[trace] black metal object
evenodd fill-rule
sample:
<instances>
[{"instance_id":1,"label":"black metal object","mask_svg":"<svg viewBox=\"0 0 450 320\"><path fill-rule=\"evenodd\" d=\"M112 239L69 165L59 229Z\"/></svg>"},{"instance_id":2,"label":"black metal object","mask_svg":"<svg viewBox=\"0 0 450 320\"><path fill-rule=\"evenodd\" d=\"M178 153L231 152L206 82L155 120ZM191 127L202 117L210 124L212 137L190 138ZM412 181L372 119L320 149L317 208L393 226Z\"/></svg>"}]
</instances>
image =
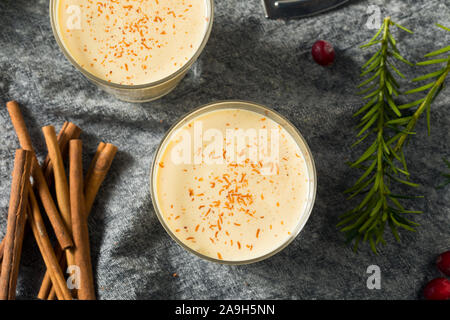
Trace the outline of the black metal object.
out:
<instances>
[{"instance_id":1,"label":"black metal object","mask_svg":"<svg viewBox=\"0 0 450 320\"><path fill-rule=\"evenodd\" d=\"M273 19L280 18L301 17L305 17L313 15L332 9L345 3L350 0L262 0L265 10L265 14L267 18Z\"/></svg>"}]
</instances>

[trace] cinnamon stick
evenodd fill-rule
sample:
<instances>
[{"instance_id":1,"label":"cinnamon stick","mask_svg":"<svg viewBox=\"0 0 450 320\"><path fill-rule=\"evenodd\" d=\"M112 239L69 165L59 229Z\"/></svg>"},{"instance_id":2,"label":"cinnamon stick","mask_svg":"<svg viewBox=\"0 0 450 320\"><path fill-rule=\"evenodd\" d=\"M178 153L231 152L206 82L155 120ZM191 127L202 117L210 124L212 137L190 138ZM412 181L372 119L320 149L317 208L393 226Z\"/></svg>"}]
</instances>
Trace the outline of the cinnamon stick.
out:
<instances>
[{"instance_id":1,"label":"cinnamon stick","mask_svg":"<svg viewBox=\"0 0 450 320\"><path fill-rule=\"evenodd\" d=\"M64 160L68 154L69 141L72 139L76 139L80 137L81 131L79 127L72 123L66 121L63 125L57 137L58 143ZM47 156L44 162L41 166L43 172L49 187L53 183L53 166L51 163L50 159L47 154ZM4 243L4 237L0 243L0 266L2 259L3 255ZM51 283L49 276L48 278L48 282ZM48 291L47 293L45 296L48 296ZM47 288L50 289L50 287Z\"/></svg>"},{"instance_id":2,"label":"cinnamon stick","mask_svg":"<svg viewBox=\"0 0 450 320\"><path fill-rule=\"evenodd\" d=\"M49 290L49 292L47 300L54 300L56 299L55 288L54 288L51 283ZM59 262L62 269L64 270L67 268L67 264L66 259L64 254L61 254Z\"/></svg>"},{"instance_id":3,"label":"cinnamon stick","mask_svg":"<svg viewBox=\"0 0 450 320\"><path fill-rule=\"evenodd\" d=\"M72 227L74 246L75 263L79 267L80 273L80 286L77 291L79 300L95 300L95 294L90 253L89 237L83 190L82 148L82 144L81 140L71 140L69 148L69 160L70 172L69 176L70 186L70 203L72 222Z\"/></svg>"},{"instance_id":4,"label":"cinnamon stick","mask_svg":"<svg viewBox=\"0 0 450 320\"><path fill-rule=\"evenodd\" d=\"M37 298L42 300L46 300L50 293L50 290L53 289L49 271L47 269L44 276L44 277L42 281L40 289L38 293Z\"/></svg>"},{"instance_id":5,"label":"cinnamon stick","mask_svg":"<svg viewBox=\"0 0 450 320\"><path fill-rule=\"evenodd\" d=\"M39 300L40 299L50 299L50 300L54 299L54 288L52 288L52 283L49 276L48 272L46 272L43 279L38 295ZM104 142L100 142L100 143L94 156L91 162L90 166L86 175L86 182L88 179L89 176L90 178L91 173L95 166L97 158L103 149L106 144ZM61 249L59 253L62 253ZM85 209L88 206L86 205ZM88 217L89 213L87 213Z\"/></svg>"},{"instance_id":6,"label":"cinnamon stick","mask_svg":"<svg viewBox=\"0 0 450 320\"><path fill-rule=\"evenodd\" d=\"M1 265L3 257L4 251L5 238L3 238L0 244L0 269L1 269ZM1 273L1 270L0 271Z\"/></svg>"},{"instance_id":7,"label":"cinnamon stick","mask_svg":"<svg viewBox=\"0 0 450 320\"><path fill-rule=\"evenodd\" d=\"M26 126L18 104L16 101L11 101L7 103L7 108L20 143L21 147L32 152L32 174L34 181L34 187L39 195L43 206L53 228L58 242L62 248L67 248L72 246L73 244L70 233L69 233L53 200L46 181L40 166L39 165L33 148L31 143L31 139Z\"/></svg>"},{"instance_id":8,"label":"cinnamon stick","mask_svg":"<svg viewBox=\"0 0 450 320\"><path fill-rule=\"evenodd\" d=\"M117 152L117 147L110 143L106 143L101 142L98 147L97 152L90 166L86 179L85 190L84 190L86 205L86 212L87 216L88 216L92 208L95 198L102 183L105 178L108 171Z\"/></svg>"},{"instance_id":9,"label":"cinnamon stick","mask_svg":"<svg viewBox=\"0 0 450 320\"><path fill-rule=\"evenodd\" d=\"M43 300L47 299L48 296L52 287L52 282L50 276L50 274L48 270L46 270L44 277L42 280L41 286L38 293L37 298ZM55 251L55 255L58 260L59 261L60 261L62 250L59 251L59 257L57 252L59 247L58 247L53 251ZM64 271L63 267L60 269Z\"/></svg>"},{"instance_id":10,"label":"cinnamon stick","mask_svg":"<svg viewBox=\"0 0 450 320\"><path fill-rule=\"evenodd\" d=\"M96 164L98 157L106 145L106 143L102 142L100 142L95 153L93 158L92 159L87 172L85 176L85 181L87 181L91 175L94 168Z\"/></svg>"},{"instance_id":11,"label":"cinnamon stick","mask_svg":"<svg viewBox=\"0 0 450 320\"><path fill-rule=\"evenodd\" d=\"M73 123L65 121L57 137L58 144L63 158L63 160L67 158L68 154L69 146L69 141L72 139L78 139L81 133L81 129ZM48 154L41 167L47 182L49 186L53 183L53 165L49 158Z\"/></svg>"},{"instance_id":12,"label":"cinnamon stick","mask_svg":"<svg viewBox=\"0 0 450 320\"><path fill-rule=\"evenodd\" d=\"M5 235L4 254L2 265L0 279L0 300L10 300L15 299L18 272L21 255L24 231L26 219L26 207L28 203L28 187L32 162L32 153L19 148L16 152L12 177L11 189L8 215L6 237Z\"/></svg>"},{"instance_id":13,"label":"cinnamon stick","mask_svg":"<svg viewBox=\"0 0 450 320\"><path fill-rule=\"evenodd\" d=\"M46 300L50 298L51 295L54 295L53 299L50 300L52 300L56 299L55 291L52 285L52 281L49 273L47 269L41 284L40 290L39 290L37 298L42 300ZM63 274L66 269L66 262L64 253L62 249L58 246L55 249L55 254L58 260L60 267L63 272Z\"/></svg>"},{"instance_id":14,"label":"cinnamon stick","mask_svg":"<svg viewBox=\"0 0 450 320\"><path fill-rule=\"evenodd\" d=\"M50 292L49 292L47 300L55 300L56 298L55 288L53 287L51 287L50 290Z\"/></svg>"},{"instance_id":15,"label":"cinnamon stick","mask_svg":"<svg viewBox=\"0 0 450 320\"><path fill-rule=\"evenodd\" d=\"M69 188L65 172L64 166L60 149L58 145L56 134L53 126L46 126L42 128L48 151L48 155L52 163L53 167L55 186L57 202L66 228L72 234L72 228L69 193ZM67 260L69 266L75 264L74 254L72 249L68 248L65 252Z\"/></svg>"},{"instance_id":16,"label":"cinnamon stick","mask_svg":"<svg viewBox=\"0 0 450 320\"><path fill-rule=\"evenodd\" d=\"M81 131L79 127L72 123L66 121L63 125L57 137L58 143L63 159L67 158L68 155L69 143L70 140L79 138ZM54 296L55 295L50 276L48 272L46 272L42 282L41 287L38 294L38 299L46 299L50 294L51 288ZM54 175L53 174L53 166L48 155L45 160L41 167L44 173L46 179L49 186L53 184ZM58 244L55 249L55 253L60 264L61 268L64 273L65 267L65 263L62 263L63 259L62 260L63 252L61 248Z\"/></svg>"},{"instance_id":17,"label":"cinnamon stick","mask_svg":"<svg viewBox=\"0 0 450 320\"><path fill-rule=\"evenodd\" d=\"M89 216L96 195L109 169L117 151L117 147L108 143L100 142L97 149L96 153L91 161L89 169L86 175L84 188L85 200L86 216ZM46 274L41 285L39 299L45 299L46 295L44 294L50 291L48 298L49 300L52 293L51 282L45 279L49 276ZM100 163L97 162L100 157Z\"/></svg>"},{"instance_id":18,"label":"cinnamon stick","mask_svg":"<svg viewBox=\"0 0 450 320\"><path fill-rule=\"evenodd\" d=\"M39 208L36 198L32 190L29 191L30 196L30 200L28 216L28 221L32 230L47 269L51 280L54 285L56 295L59 300L71 300L72 298L68 288L62 271L59 265L59 262L56 256L47 233Z\"/></svg>"}]
</instances>

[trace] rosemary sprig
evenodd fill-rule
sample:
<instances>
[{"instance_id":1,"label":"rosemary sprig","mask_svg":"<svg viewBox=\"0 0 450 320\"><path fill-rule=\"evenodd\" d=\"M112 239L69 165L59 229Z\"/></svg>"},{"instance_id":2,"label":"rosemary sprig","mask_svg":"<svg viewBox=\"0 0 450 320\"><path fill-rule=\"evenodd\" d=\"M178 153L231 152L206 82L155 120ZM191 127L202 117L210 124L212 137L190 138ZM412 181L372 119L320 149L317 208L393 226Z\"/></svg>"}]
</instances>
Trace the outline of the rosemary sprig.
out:
<instances>
[{"instance_id":1,"label":"rosemary sprig","mask_svg":"<svg viewBox=\"0 0 450 320\"><path fill-rule=\"evenodd\" d=\"M393 63L398 62L412 66L400 53L397 47L397 43L390 31L391 27L395 26L407 32L412 32L394 22L388 17L384 21L380 29L369 42L361 47L365 48L380 44L380 47L370 59L363 65L361 76L368 77L358 87L367 87L360 92L366 95L362 98L368 102L354 115L362 117L358 126L361 129L356 137L361 137L352 145L357 145L367 138L372 137L373 141L359 159L351 163L351 167L362 168L364 172L352 187L345 192L350 194L349 199L364 194L357 207L341 216L338 225L346 235L347 241L354 243L355 252L360 242L369 242L372 251L377 252L377 244L386 242L383 237L386 226L390 227L396 239L399 241L398 228L414 231L416 223L406 218L405 214L420 213L416 211L409 211L400 203L400 199L409 197L392 193L390 189L391 180L414 187L418 185L408 180L409 175L402 149L394 150L393 143L397 140L392 140L400 134L409 135L413 133L403 130L403 126L411 121L411 117L403 117L401 111L393 100L400 94L398 80L393 76L405 77ZM401 168L396 163L402 163Z\"/></svg>"},{"instance_id":2,"label":"rosemary sprig","mask_svg":"<svg viewBox=\"0 0 450 320\"><path fill-rule=\"evenodd\" d=\"M434 80L433 81L404 93L409 94L427 91L426 97L397 107L392 96L398 96L398 84L390 72L388 66L399 76L404 78L403 74L391 63L392 58L407 64L412 65L401 56L397 49L395 40L390 33L389 27L394 25L410 33L410 31L386 18L381 28L368 44L361 47L368 47L378 43L382 46L375 54L363 67L362 75L373 74L359 86L365 86L379 79L379 84L375 83L370 90L374 89L378 92L374 95L368 94L363 98L367 99L372 96L371 100L354 115L365 114L360 121L365 124L360 134L367 132L363 138L359 139L355 144L359 143L372 133L376 133L376 140L352 166L364 168L365 172L348 192L352 192L350 198L362 194L367 194L357 207L342 216L339 225L347 235L347 239L354 242L354 249L357 250L359 242L368 240L373 251L377 252L376 246L380 243L385 243L383 237L385 226L389 226L395 238L399 241L398 228L414 231L418 224L406 218L405 214L420 213L420 211L405 210L399 199L407 199L415 197L392 194L388 186L395 182L414 187L419 186L410 180L403 149L404 144L411 135L415 134L414 129L420 116L426 111L428 131L430 134L430 115L431 105L444 86L445 81L450 71L450 54L443 58L443 54L450 52L450 46L429 53L425 57L430 59L416 65L426 65L443 64L441 69L413 79L413 82ZM408 108L414 110L411 115L402 115L400 110L408 112ZM437 25L443 30L450 31L447 27ZM401 164L403 168L397 167L397 163Z\"/></svg>"}]
</instances>

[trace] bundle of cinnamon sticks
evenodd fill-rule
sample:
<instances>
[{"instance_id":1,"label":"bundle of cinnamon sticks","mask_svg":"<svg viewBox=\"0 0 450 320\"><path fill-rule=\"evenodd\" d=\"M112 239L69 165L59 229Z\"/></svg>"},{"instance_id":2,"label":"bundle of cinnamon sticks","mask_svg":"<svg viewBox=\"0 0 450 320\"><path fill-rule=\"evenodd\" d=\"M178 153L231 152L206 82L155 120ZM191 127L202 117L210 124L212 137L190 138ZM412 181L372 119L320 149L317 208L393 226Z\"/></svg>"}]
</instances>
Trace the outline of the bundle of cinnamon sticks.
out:
<instances>
[{"instance_id":1,"label":"bundle of cinnamon sticks","mask_svg":"<svg viewBox=\"0 0 450 320\"><path fill-rule=\"evenodd\" d=\"M0 300L15 299L18 274L25 228L27 221L33 234L47 269L38 295L38 299L47 299L70 300L74 298L85 300L95 299L95 293L91 259L87 220L99 189L109 169L117 151L117 147L109 143L100 143L85 176L83 175L82 160L82 143L80 139L81 129L72 123L66 121L57 136L53 126L46 126L42 128L49 154L41 166L36 157L26 125L17 102L11 101L6 105L22 149L16 150L12 180L6 234L0 245ZM41 207L47 216L58 244L53 247L41 213ZM68 158L68 175L67 177L64 161ZM52 196L53 187L55 197Z\"/></svg>"}]
</instances>

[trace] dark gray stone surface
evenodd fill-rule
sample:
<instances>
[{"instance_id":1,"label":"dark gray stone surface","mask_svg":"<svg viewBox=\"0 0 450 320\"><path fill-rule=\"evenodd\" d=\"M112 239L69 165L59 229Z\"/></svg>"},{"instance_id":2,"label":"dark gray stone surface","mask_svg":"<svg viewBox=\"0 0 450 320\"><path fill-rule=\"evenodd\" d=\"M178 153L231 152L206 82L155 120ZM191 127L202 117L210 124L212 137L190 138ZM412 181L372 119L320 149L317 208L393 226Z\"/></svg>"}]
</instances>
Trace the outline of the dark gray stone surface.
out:
<instances>
[{"instance_id":1,"label":"dark gray stone surface","mask_svg":"<svg viewBox=\"0 0 450 320\"><path fill-rule=\"evenodd\" d=\"M426 52L448 45L449 36L433 27L435 22L448 23L450 19L448 0L391 0L355 1L337 10L304 20L274 21L264 19L260 1L216 0L215 24L207 47L188 75L171 94L155 102L138 105L121 102L96 88L70 65L58 48L51 31L47 0L2 0L0 4L0 103L13 99L20 101L41 160L46 149L39 127L53 123L58 129L65 119L75 122L84 130L85 162L86 167L101 138L119 146L120 150L96 202L89 223L98 297L102 299L223 298L325 299L419 299L423 285L438 274L434 261L438 253L450 249L450 188L436 190L440 172L444 167L442 157L449 157L449 89L445 90L434 104L432 114L432 136L427 136L423 118L418 127L418 134L406 150L414 180L422 184L420 191L426 198L412 202L411 206L426 213L416 219L421 225L417 233L402 233L403 242L397 245L388 234L389 243L377 257L366 249L355 255L343 242L343 236L334 228L339 214L351 208L352 203L345 200L342 191L356 180L356 172L343 164L361 152L349 148L355 137L353 112L361 105L360 98L354 94L360 67L370 53L357 48L375 32L366 28L368 5L378 5L384 15L391 15L394 20L414 30L415 35L397 34L406 57L418 62ZM288 248L266 261L246 266L224 266L203 261L182 249L165 233L154 213L149 193L149 169L154 151L165 132L180 116L198 106L219 99L247 99L272 107L287 117L298 127L309 143L316 161L319 182L317 201L310 219L299 236ZM18 144L6 110L0 108L0 235L4 235L14 151ZM32 238L26 237L17 294L22 298L35 298L44 271L43 263ZM333 43L337 51L336 63L330 68L320 67L311 60L310 47L318 39L325 39ZM379 265L382 273L382 290L368 290L366 286L366 268L373 264ZM409 79L423 70L403 68Z\"/></svg>"}]
</instances>

